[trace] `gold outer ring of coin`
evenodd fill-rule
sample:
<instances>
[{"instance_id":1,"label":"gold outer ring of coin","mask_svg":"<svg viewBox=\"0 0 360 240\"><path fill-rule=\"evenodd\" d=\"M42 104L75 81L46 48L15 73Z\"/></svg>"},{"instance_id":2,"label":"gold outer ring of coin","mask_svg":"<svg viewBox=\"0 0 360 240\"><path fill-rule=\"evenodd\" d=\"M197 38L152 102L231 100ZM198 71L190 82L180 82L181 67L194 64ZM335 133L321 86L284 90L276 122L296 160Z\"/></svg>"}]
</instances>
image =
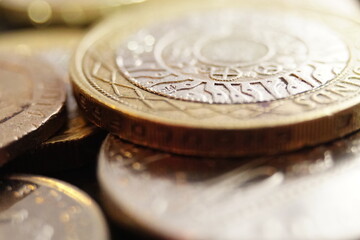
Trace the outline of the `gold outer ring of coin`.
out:
<instances>
[{"instance_id":1,"label":"gold outer ring of coin","mask_svg":"<svg viewBox=\"0 0 360 240\"><path fill-rule=\"evenodd\" d=\"M79 189L62 181L50 178L32 175L11 175L0 179L0 192L1 196L0 207L0 218L2 223L0 227L2 235L5 239L13 239L15 240L40 236L51 237L57 239L68 239L74 237L78 239L83 239L106 240L110 238L104 217L98 205L85 193Z\"/></svg>"},{"instance_id":2,"label":"gold outer ring of coin","mask_svg":"<svg viewBox=\"0 0 360 240\"><path fill-rule=\"evenodd\" d=\"M124 141L113 135L107 137L100 151L98 166L98 176L106 209L110 216L119 223L165 239L317 239L345 238L358 239L360 234L358 226L360 205L358 200L360 196L360 192L357 186L360 179L360 157L359 147L360 133L357 133L331 143L281 155L255 158L228 159L198 158L175 155L143 147Z\"/></svg>"},{"instance_id":3,"label":"gold outer ring of coin","mask_svg":"<svg viewBox=\"0 0 360 240\"><path fill-rule=\"evenodd\" d=\"M129 141L146 146L180 154L229 157L247 155L271 154L317 144L343 136L360 128L359 114L360 72L360 37L356 34L360 26L355 20L321 12L278 4L270 5L258 5L241 1L182 1L175 4L160 0L145 2L140 8L132 7L106 20L89 33L79 45L71 66L71 74L75 95L81 109L92 122ZM215 31L225 24L230 24L230 29L242 29L220 35ZM250 48L237 45L233 38L239 39ZM247 49L250 55L238 53L241 49ZM234 44L234 52L226 46ZM217 43L221 52L214 48ZM241 31L248 28L246 33ZM199 85L200 89L194 90Z\"/></svg>"},{"instance_id":4,"label":"gold outer ring of coin","mask_svg":"<svg viewBox=\"0 0 360 240\"><path fill-rule=\"evenodd\" d=\"M52 67L48 64L35 57L25 57L20 55L0 53L0 60L1 61L0 68L1 73L0 92L0 165L1 165L27 150L40 144L56 132L65 123L65 112L64 106L66 99L66 92L64 84L60 77Z\"/></svg>"},{"instance_id":5,"label":"gold outer ring of coin","mask_svg":"<svg viewBox=\"0 0 360 240\"><path fill-rule=\"evenodd\" d=\"M138 3L145 0L107 0L103 1L99 0L93 0L89 1L85 0L68 1L50 0L33 0L29 1L15 0L2 0L0 3L0 10L4 18L9 22L15 24L25 24L30 23L34 25L62 24L73 25L84 25L92 22L104 15L120 7L123 7L129 4Z\"/></svg>"},{"instance_id":6,"label":"gold outer ring of coin","mask_svg":"<svg viewBox=\"0 0 360 240\"><path fill-rule=\"evenodd\" d=\"M24 161L18 161L11 163L21 168L34 169L53 169L57 171L64 166L78 167L84 164L83 160L89 160L85 153L90 152L85 149L96 149L88 146L94 146L98 141L100 131L92 124L82 117L79 111L75 100L73 96L68 73L68 67L70 59L76 46L84 34L83 30L67 28L47 28L49 29L26 30L9 33L0 36L0 51L14 52L21 55L30 56L36 56L40 58L53 66L64 82L67 88L67 115L68 119L63 127L53 136L45 141L36 149L24 157ZM52 160L49 166L48 156L53 156L61 161ZM65 164L68 162L63 159L68 159L70 164ZM30 162L30 157L35 160Z\"/></svg>"}]
</instances>

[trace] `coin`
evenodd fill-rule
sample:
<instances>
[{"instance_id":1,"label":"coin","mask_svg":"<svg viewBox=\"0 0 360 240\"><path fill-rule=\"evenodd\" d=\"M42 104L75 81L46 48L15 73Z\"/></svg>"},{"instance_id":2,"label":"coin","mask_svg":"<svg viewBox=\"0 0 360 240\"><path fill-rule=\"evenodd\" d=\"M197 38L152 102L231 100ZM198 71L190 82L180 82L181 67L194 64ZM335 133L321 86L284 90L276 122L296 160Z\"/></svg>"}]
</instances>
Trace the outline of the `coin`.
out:
<instances>
[{"instance_id":1,"label":"coin","mask_svg":"<svg viewBox=\"0 0 360 240\"><path fill-rule=\"evenodd\" d=\"M359 110L360 72L359 56L360 48L359 23L348 19L325 13L286 6L268 5L258 6L244 1L183 1L172 4L167 1L146 1L141 8L130 8L102 23L85 37L76 52L71 70L75 94L80 106L91 121L125 139L141 145L181 154L213 156L234 156L266 154L292 150L328 141L345 135L359 128L358 114Z\"/></svg>"},{"instance_id":2,"label":"coin","mask_svg":"<svg viewBox=\"0 0 360 240\"><path fill-rule=\"evenodd\" d=\"M109 239L105 221L99 208L93 200L83 192L73 186L57 180L48 178L28 175L18 175L0 180L0 228L1 236L5 239L62 239L87 239L102 240Z\"/></svg>"},{"instance_id":3,"label":"coin","mask_svg":"<svg viewBox=\"0 0 360 240\"><path fill-rule=\"evenodd\" d=\"M40 60L34 57L25 57L18 55L2 54L0 56L0 153L0 166L26 150L36 146L52 135L61 127L65 120L64 107L66 95L64 84L51 66Z\"/></svg>"},{"instance_id":4,"label":"coin","mask_svg":"<svg viewBox=\"0 0 360 240\"><path fill-rule=\"evenodd\" d=\"M26 30L3 34L0 38L0 50L7 51L13 51L19 54L29 56L36 56L51 64L62 78L67 87L67 110L68 120L65 126L53 136L41 144L41 146L32 152L31 158L39 162L40 166L34 166L34 161L30 161L28 154L22 162L17 161L12 164L27 169L31 167L35 169L53 169L58 171L61 168L77 167L84 164L84 160L89 161L89 155L94 156L96 147L91 147L91 151L85 151L91 146L98 145L98 140L100 133L96 127L81 116L72 93L72 90L68 76L68 70L69 60L78 42L84 34L83 30L63 28L52 28L54 29L30 30ZM54 161L48 162L50 156ZM58 161L53 158L60 159Z\"/></svg>"},{"instance_id":5,"label":"coin","mask_svg":"<svg viewBox=\"0 0 360 240\"><path fill-rule=\"evenodd\" d=\"M200 158L179 156L134 145L109 134L103 145L99 158L98 176L105 199L112 204L106 206L110 215L120 221L128 220L134 226L167 239L358 239L360 235L358 224L360 220L360 193L359 189L360 177L360 132L350 137L325 145L284 155L270 157L231 159Z\"/></svg>"},{"instance_id":6,"label":"coin","mask_svg":"<svg viewBox=\"0 0 360 240\"><path fill-rule=\"evenodd\" d=\"M360 5L359 1L355 0L346 0L341 2L334 0L318 0L314 1L308 0L303 1L289 0L283 0L283 4L293 5L294 6L312 9L322 11L332 12L338 15L340 14L345 16L347 17L351 16L355 19L359 17L360 11Z\"/></svg>"},{"instance_id":7,"label":"coin","mask_svg":"<svg viewBox=\"0 0 360 240\"><path fill-rule=\"evenodd\" d=\"M23 24L30 23L34 25L64 24L73 25L82 25L90 23L99 18L103 15L122 6L134 3L138 3L145 0L107 0L103 1L99 0L78 0L74 1L70 0L65 1L61 0L2 0L0 3L0 9L2 10L2 14L5 19L14 24Z\"/></svg>"}]
</instances>

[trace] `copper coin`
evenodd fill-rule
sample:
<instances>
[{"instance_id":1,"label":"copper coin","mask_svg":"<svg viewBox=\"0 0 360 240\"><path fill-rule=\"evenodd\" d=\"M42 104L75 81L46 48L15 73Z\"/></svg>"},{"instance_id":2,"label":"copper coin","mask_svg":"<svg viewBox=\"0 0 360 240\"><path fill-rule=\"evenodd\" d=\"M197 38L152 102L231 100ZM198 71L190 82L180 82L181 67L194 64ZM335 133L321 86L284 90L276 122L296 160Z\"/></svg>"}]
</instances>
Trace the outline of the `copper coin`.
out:
<instances>
[{"instance_id":1,"label":"copper coin","mask_svg":"<svg viewBox=\"0 0 360 240\"><path fill-rule=\"evenodd\" d=\"M89 162L89 156L96 156L96 148L94 145L98 146L102 138L99 129L82 117L72 93L72 89L69 81L68 72L68 67L71 56L78 42L84 34L84 31L79 29L57 28L47 28L49 29L26 30L7 33L0 36L0 49L6 51L12 51L22 55L31 56L35 56L40 58L53 66L57 73L65 83L67 90L67 100L66 104L67 114L67 120L64 126L53 136L45 141L37 148L32 151L19 161L19 159L11 164L18 170L22 169L27 170L33 169L39 171L45 171L65 169L80 167ZM53 159L50 163L49 158Z\"/></svg>"},{"instance_id":2,"label":"copper coin","mask_svg":"<svg viewBox=\"0 0 360 240\"><path fill-rule=\"evenodd\" d=\"M136 227L168 239L358 239L360 235L360 132L351 137L329 144L310 149L279 156L256 158L228 159L215 159L182 157L133 145L110 135L104 143L100 153L98 175L111 215L121 222L126 221Z\"/></svg>"},{"instance_id":3,"label":"copper coin","mask_svg":"<svg viewBox=\"0 0 360 240\"><path fill-rule=\"evenodd\" d=\"M60 77L51 66L37 58L31 57L24 57L16 55L0 54L0 155L0 165L1 165L28 149L36 146L56 132L61 127L65 120L64 107L66 96L65 86Z\"/></svg>"},{"instance_id":4,"label":"copper coin","mask_svg":"<svg viewBox=\"0 0 360 240\"><path fill-rule=\"evenodd\" d=\"M7 239L20 240L24 239L45 240L78 240L82 239L91 240L104 240L108 239L108 235L105 221L99 208L95 202L83 192L73 186L57 180L43 177L33 176L23 176L21 175L0 179L0 233L1 239Z\"/></svg>"}]
</instances>

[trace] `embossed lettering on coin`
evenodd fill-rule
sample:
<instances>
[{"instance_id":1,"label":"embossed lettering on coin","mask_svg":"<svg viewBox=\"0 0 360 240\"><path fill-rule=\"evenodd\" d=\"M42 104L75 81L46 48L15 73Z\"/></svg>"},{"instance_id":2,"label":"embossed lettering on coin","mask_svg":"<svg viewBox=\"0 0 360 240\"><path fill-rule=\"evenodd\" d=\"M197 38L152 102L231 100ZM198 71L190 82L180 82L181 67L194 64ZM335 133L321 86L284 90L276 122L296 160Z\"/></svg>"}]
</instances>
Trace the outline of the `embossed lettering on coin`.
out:
<instances>
[{"instance_id":1,"label":"embossed lettering on coin","mask_svg":"<svg viewBox=\"0 0 360 240\"><path fill-rule=\"evenodd\" d=\"M279 15L246 13L241 11L221 11L221 12L193 15L147 28L141 30L126 41L118 51L117 63L123 74L133 83L151 92L178 99L208 103L249 103L281 99L319 87L337 77L345 67L349 58L349 54L346 44L331 30L327 27L301 18L291 17L285 18Z\"/></svg>"},{"instance_id":2,"label":"embossed lettering on coin","mask_svg":"<svg viewBox=\"0 0 360 240\"><path fill-rule=\"evenodd\" d=\"M360 71L359 24L351 19L316 11L278 4L260 6L253 2L232 0L218 1L214 5L205 0L192 1L183 0L175 6L167 2L146 2L141 9L132 9L107 20L92 31L79 46L71 72L75 95L83 111L92 122L133 143L182 154L209 156L232 156L270 154L297 149L329 141L352 132L360 128L359 113ZM156 13L151 9L159 9ZM128 19L134 20L129 24Z\"/></svg>"}]
</instances>

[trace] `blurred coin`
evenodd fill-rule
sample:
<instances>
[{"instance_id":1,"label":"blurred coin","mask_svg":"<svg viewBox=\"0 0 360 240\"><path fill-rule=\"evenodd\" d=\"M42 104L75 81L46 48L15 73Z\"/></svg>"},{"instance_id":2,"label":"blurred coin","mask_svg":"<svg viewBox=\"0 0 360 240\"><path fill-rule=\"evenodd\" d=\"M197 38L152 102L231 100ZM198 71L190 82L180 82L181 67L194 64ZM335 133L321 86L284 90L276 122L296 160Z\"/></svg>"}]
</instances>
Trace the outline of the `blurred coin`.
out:
<instances>
[{"instance_id":1,"label":"blurred coin","mask_svg":"<svg viewBox=\"0 0 360 240\"><path fill-rule=\"evenodd\" d=\"M85 37L77 50L71 70L75 94L81 107L92 122L134 143L176 153L192 155L223 156L259 155L291 150L323 142L346 135L360 127L358 114L360 105L360 46L359 23L345 18L282 4L255 5L241 1L180 1L174 2L153 0L145 3L139 8L130 8L102 23Z\"/></svg>"},{"instance_id":2,"label":"blurred coin","mask_svg":"<svg viewBox=\"0 0 360 240\"><path fill-rule=\"evenodd\" d=\"M0 50L16 52L16 53L29 56L36 56L51 64L64 81L67 87L67 108L68 120L65 126L54 136L42 143L41 146L32 152L32 156L27 155L21 162L17 161L13 163L17 170L24 169L30 170L30 168L45 171L73 168L81 166L89 160L89 156L96 156L96 151L99 144L99 137L100 133L96 127L90 123L80 115L76 102L73 96L71 87L68 76L68 70L69 60L78 42L84 34L83 30L63 28L52 28L54 29L36 30L29 30L6 33L0 36ZM30 161L29 157L37 161ZM52 161L48 161L51 157Z\"/></svg>"},{"instance_id":3,"label":"blurred coin","mask_svg":"<svg viewBox=\"0 0 360 240\"><path fill-rule=\"evenodd\" d=\"M15 240L26 239L50 239L55 240L72 239L103 240L108 239L108 235L105 221L97 204L84 193L73 186L57 180L43 177L20 175L6 178L0 180L0 236L4 239L11 239Z\"/></svg>"},{"instance_id":4,"label":"blurred coin","mask_svg":"<svg viewBox=\"0 0 360 240\"><path fill-rule=\"evenodd\" d=\"M35 147L55 133L62 125L65 120L64 107L66 95L65 88L60 76L56 73L50 65L34 57L26 57L18 55L1 53L0 56L0 166L26 150Z\"/></svg>"},{"instance_id":5,"label":"blurred coin","mask_svg":"<svg viewBox=\"0 0 360 240\"><path fill-rule=\"evenodd\" d=\"M0 9L5 19L14 24L23 24L30 23L34 25L62 24L75 25L82 25L87 24L97 19L103 15L122 6L134 3L141 2L145 0L65 0L8 0L0 0Z\"/></svg>"},{"instance_id":6,"label":"blurred coin","mask_svg":"<svg viewBox=\"0 0 360 240\"><path fill-rule=\"evenodd\" d=\"M103 144L99 159L98 177L106 200L109 214L121 222L125 221L137 227L168 239L320 239L358 239L360 235L359 223L360 219L360 133L334 143L280 156L258 158L228 159L213 159L182 157L133 145L110 135Z\"/></svg>"},{"instance_id":7,"label":"blurred coin","mask_svg":"<svg viewBox=\"0 0 360 240\"><path fill-rule=\"evenodd\" d=\"M338 15L343 15L347 17L349 17L358 18L360 13L360 2L357 0L346 0L342 1L334 0L305 0L301 1L293 0L271 0L274 1L280 1L282 4L296 6L298 7L312 9L321 11L332 12ZM262 0L253 0L256 1L264 1Z\"/></svg>"}]
</instances>

